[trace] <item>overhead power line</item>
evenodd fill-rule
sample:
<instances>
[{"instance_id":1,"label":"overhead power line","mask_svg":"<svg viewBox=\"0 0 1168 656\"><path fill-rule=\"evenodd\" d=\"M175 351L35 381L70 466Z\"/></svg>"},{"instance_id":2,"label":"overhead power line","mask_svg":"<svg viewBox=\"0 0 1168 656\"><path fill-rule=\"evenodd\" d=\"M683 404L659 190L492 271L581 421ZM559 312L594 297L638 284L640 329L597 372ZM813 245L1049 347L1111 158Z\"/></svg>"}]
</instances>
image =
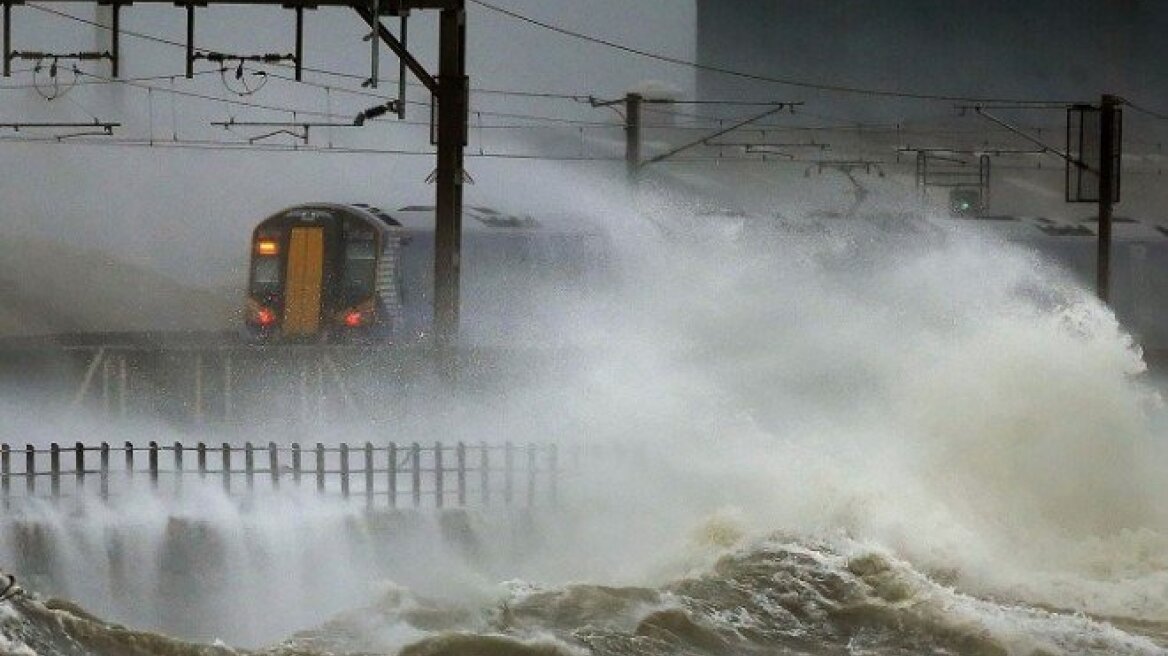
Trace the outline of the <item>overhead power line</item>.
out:
<instances>
[{"instance_id":1,"label":"overhead power line","mask_svg":"<svg viewBox=\"0 0 1168 656\"><path fill-rule=\"evenodd\" d=\"M472 92L485 94L535 98L561 99L576 101L587 101L587 94L574 94L506 89L482 88L473 88ZM29 3L27 7L49 14L112 32L112 28L99 22L41 5ZM132 37L172 47L185 49L187 44L154 35L122 28L119 33ZM362 81L368 81L368 75L355 74L301 65L302 70L322 75ZM381 78L377 82L396 83L397 79ZM273 61L271 65L291 68L288 64ZM409 86L422 87L420 83L408 81Z\"/></svg>"},{"instance_id":2,"label":"overhead power line","mask_svg":"<svg viewBox=\"0 0 1168 656\"><path fill-rule=\"evenodd\" d=\"M1158 112L1144 107L1125 98L1123 98L1123 103L1127 106L1138 112L1157 119L1160 120L1168 120L1168 114L1162 112Z\"/></svg>"},{"instance_id":3,"label":"overhead power line","mask_svg":"<svg viewBox=\"0 0 1168 656\"><path fill-rule=\"evenodd\" d=\"M587 94L574 94L487 88L475 88L471 91L478 93L537 98L562 99L576 101L586 101ZM26 6L32 9L108 31L112 31L111 27L96 21L38 4L28 2ZM155 35L121 28L119 33L132 37L185 50L187 44ZM307 66L301 66L302 70L318 74L362 81L368 81L368 75L346 73L344 72ZM377 82L396 83L397 79L381 78ZM290 68L289 64L278 62L271 62L272 65ZM406 82L411 86L422 87L418 82Z\"/></svg>"},{"instance_id":4,"label":"overhead power line","mask_svg":"<svg viewBox=\"0 0 1168 656\"><path fill-rule=\"evenodd\" d=\"M491 88L487 87L472 87L471 92L477 94L532 98L567 100L577 102L588 102L589 94L579 94L526 90ZM773 105L774 103L764 101L672 99L667 103L678 105L759 106ZM28 2L27 7L62 18L81 23L107 31L112 31L111 27L96 21L38 4ZM132 37L172 47L185 49L187 44L155 35L121 28L119 33ZM369 75L351 73L302 65L301 70L323 75L366 82ZM268 62L274 67L293 68L290 64L283 62ZM379 78L378 83L394 84L398 81L394 78ZM412 81L407 81L407 85L420 88L425 85Z\"/></svg>"},{"instance_id":5,"label":"overhead power line","mask_svg":"<svg viewBox=\"0 0 1168 656\"><path fill-rule=\"evenodd\" d=\"M535 114L499 112L483 110L471 110L471 113L500 118L512 118L587 126L602 127L616 126L618 124ZM383 100L394 100L390 96L365 90L343 88L302 80L297 81L293 77L277 73L270 73L269 76L274 78L304 86L330 90L352 95ZM429 107L429 102L407 100L407 104L418 106Z\"/></svg>"},{"instance_id":6,"label":"overhead power line","mask_svg":"<svg viewBox=\"0 0 1168 656\"><path fill-rule=\"evenodd\" d=\"M173 80L178 77L182 77L182 74L171 74L167 75L157 75L129 78L98 78L87 80L78 80L73 84L77 86L97 86L111 84L125 84L129 83ZM36 89L36 83L0 84L0 91L9 90L17 90ZM201 76L220 73L216 70L209 71L195 71L194 76ZM13 71L14 75L18 73L32 72L32 68L21 71Z\"/></svg>"},{"instance_id":7,"label":"overhead power line","mask_svg":"<svg viewBox=\"0 0 1168 656\"><path fill-rule=\"evenodd\" d=\"M567 29L527 17L484 0L468 0L482 7L555 32L633 54L666 62L754 80L827 91L848 92L878 96L977 103L982 105L1012 103L1021 107L1034 108L1050 107L1058 101L970 98L931 94L921 94L810 83L791 79L756 75L666 56ZM109 78L77 71L88 79L78 80L76 84L123 84L149 92L156 92L234 106L313 117L336 117L338 112L290 107L224 98L173 88L173 81L182 75L158 75L135 78ZM623 127L619 123L575 119L552 115L472 110L474 116L546 123L551 125L483 124L481 120L471 129L553 129L560 127L579 129L617 129ZM683 105L772 106L774 102L723 100L671 100L645 107L646 111L696 120L682 125L642 126L646 128L658 127L676 130L707 130L720 128L727 119L679 110L674 107ZM837 131L849 129L863 131L902 131L901 126L847 122L838 126L780 126L754 125L744 131ZM504 89L473 88L474 93L531 98L562 99L587 103L587 95ZM376 92L295 79L288 75L270 71L270 77L310 87L385 100L390 97ZM112 29L98 22L30 2L27 7L55 16L106 30ZM186 44L150 34L122 29L121 34L175 48L186 49ZM366 76L304 66L305 71L352 80L365 80ZM1129 100L1123 101L1134 110L1160 120L1168 120L1168 114L1149 109ZM395 121L400 125L429 126L429 121ZM144 83L171 79L170 89ZM34 85L0 85L0 90L30 88ZM960 130L925 130L918 133L956 133ZM414 100L408 104L428 107L430 103ZM903 134L911 134L918 131L907 127ZM197 71L196 76L220 71ZM288 66L279 62L271 62L272 66ZM697 121L709 121L705 127ZM827 117L805 112L809 116Z\"/></svg>"},{"instance_id":8,"label":"overhead power line","mask_svg":"<svg viewBox=\"0 0 1168 656\"><path fill-rule=\"evenodd\" d=\"M221 151L271 151L328 154L386 154L433 157L435 151L427 150L293 145L205 140L178 139L154 140L139 138L102 140L90 139L74 139L66 143L74 145L124 147L166 148ZM533 160L576 162L601 161L622 161L621 157L605 156L571 155L559 156L524 153L484 152L467 152L466 158ZM0 142L18 142L42 145L65 143L54 137L0 137Z\"/></svg>"},{"instance_id":9,"label":"overhead power line","mask_svg":"<svg viewBox=\"0 0 1168 656\"><path fill-rule=\"evenodd\" d=\"M145 84L133 79L112 78L79 70L77 75L95 80L94 84L120 84L145 91L167 94L221 104L277 112L302 114L306 116L329 117L339 115L336 111L330 113L319 110L268 104L234 98L225 98L196 92ZM517 113L493 112L475 110L474 114L488 117L542 121L580 127L617 128L618 124L562 118L558 117ZM403 121L395 119L383 122L396 124L430 126L429 122L417 121ZM172 75L143 78L147 80L158 79L175 79L183 75ZM333 87L328 87L335 91L350 91ZM514 129L522 128L527 126L505 126ZM488 125L483 127L493 128L498 126ZM359 95L369 94L353 91ZM276 75L272 75L278 79L285 79ZM423 106L427 103L415 103Z\"/></svg>"},{"instance_id":10,"label":"overhead power line","mask_svg":"<svg viewBox=\"0 0 1168 656\"><path fill-rule=\"evenodd\" d=\"M758 75L655 53L574 31L531 18L483 0L468 0L484 8L551 31L651 59L740 78L823 91L899 98L980 103L1014 103L1025 107L1073 104L1073 101L972 97L922 93L900 92L888 90L814 83L796 79ZM472 89L473 93L533 98L561 99L587 103L588 94L576 94L476 87ZM33 3L27 3L29 8L108 31L113 29L99 22ZM771 104L763 101L713 100L673 100L672 104L739 106L763 106ZM185 50L186 44L154 35L122 28L120 32L128 36ZM365 81L368 76L306 66L301 69L322 75ZM1168 120L1168 113L1152 110L1124 97L1124 103L1136 111L1160 120ZM385 78L378 82L395 83L395 79ZM165 79L173 76L157 76L153 79ZM415 82L406 82L411 86L422 86ZM693 118L713 118L689 114ZM680 116L688 116L681 112L674 112ZM288 66L277 62L275 66Z\"/></svg>"},{"instance_id":11,"label":"overhead power line","mask_svg":"<svg viewBox=\"0 0 1168 656\"><path fill-rule=\"evenodd\" d=\"M334 110L330 112L313 109L261 103L240 98L227 98L169 87L146 84L150 82L180 79L182 74L158 75L133 78L112 78L78 70L80 78L76 85L96 85L119 84L147 92L154 92L231 106L312 117L334 118L344 113ZM739 129L745 132L847 132L859 130L870 132L899 132L906 135L982 134L984 130L900 126L881 123L848 123L833 125L780 125L760 124ZM622 123L591 121L518 113L471 111L476 116L550 122L546 125L475 123L472 129L548 129L567 128L590 129L623 129ZM708 125L647 125L642 127L685 131L717 129L720 125L715 121ZM299 83L354 95L380 98L384 97L368 91L330 87L325 84ZM428 122L391 119L383 122L396 125L429 126ZM32 89L34 84L0 85L0 91L9 90ZM294 82L293 78L271 73L275 79ZM219 71L196 71L195 76L217 74ZM803 112L805 116L828 118L816 114Z\"/></svg>"},{"instance_id":12,"label":"overhead power line","mask_svg":"<svg viewBox=\"0 0 1168 656\"><path fill-rule=\"evenodd\" d=\"M577 125L602 127L612 124L582 120L512 112L506 113L476 110L480 115L504 118L523 119ZM493 89L473 89L474 92L531 97L561 98L576 101L587 101L587 96ZM296 82L292 77L269 73L270 77L275 77L307 86L382 99L390 99L387 95L332 86L300 80ZM29 3L28 7L56 16L109 31L111 28L98 22L40 5ZM186 44L149 34L128 30L120 30L126 35L185 50ZM245 103L235 100L230 101L188 92L175 92L179 94L214 101L226 102L275 111L302 111L293 109L284 109L252 103ZM367 77L322 69L307 67L302 67L305 71L351 79L359 79L364 81ZM429 103L418 101L407 101L407 104L429 107ZM120 78L99 78L109 83L121 83ZM288 66L281 62L270 62L274 66ZM176 76L161 76L157 79L170 79ZM169 92L167 89L153 88L161 92ZM301 113L313 114L312 110L305 110Z\"/></svg>"},{"instance_id":13,"label":"overhead power line","mask_svg":"<svg viewBox=\"0 0 1168 656\"><path fill-rule=\"evenodd\" d=\"M180 79L182 74L151 76L136 78L113 78L77 70L78 75L89 80L78 80L77 85L119 84L151 93L155 92L231 106L314 117L335 117L343 113L337 111L327 112L316 109L267 104L236 98L219 97L197 92L147 84L143 82ZM480 111L475 110L472 114L496 118L516 119L549 122L557 125L477 124L471 127L478 129L527 129L563 126L573 127L615 129L622 128L621 124L595 121L590 121L529 114ZM380 121L388 124L418 126L430 126L428 121L405 121L392 119ZM32 84L0 86L0 90L32 89ZM334 91L352 92L356 95L372 95L367 92L327 87ZM218 71L200 71L194 75L218 73ZM273 74L276 79L292 79Z\"/></svg>"},{"instance_id":14,"label":"overhead power line","mask_svg":"<svg viewBox=\"0 0 1168 656\"><path fill-rule=\"evenodd\" d=\"M90 20L44 6L31 3L27 3L27 7L43 12L104 29L111 32L113 29L95 21ZM121 29L121 33L138 38L156 42L168 45L178 45L185 48L185 45L156 36L140 33L131 30Z\"/></svg>"},{"instance_id":15,"label":"overhead power line","mask_svg":"<svg viewBox=\"0 0 1168 656\"><path fill-rule=\"evenodd\" d=\"M167 94L231 106L312 117L332 118L345 114L337 110L329 112L307 108L268 104L237 98L228 98L144 83L180 79L182 73L131 78L113 78L83 71L77 71L82 78L75 83L79 86L119 84L144 91ZM793 125L759 124L739 129L743 132L852 132L858 130L874 133L883 132L897 132L907 135L972 135L983 134L985 130L902 126L893 124L843 122L833 125ZM581 120L530 114L480 111L474 110L471 114L479 116L549 122L549 125L502 123L474 123L471 129L507 129L511 130L575 128L586 129L624 129L621 123ZM295 82L293 78L272 72L271 77L280 80L363 97L383 99L388 97L365 90L349 89L307 82ZM719 129L725 121L711 120L709 125L686 124L680 125L644 125L646 129L656 128L683 131ZM391 119L383 122L396 125L429 126L429 122ZM34 89L33 83L0 85L0 91ZM649 111L687 116L685 112L674 112L656 107ZM217 70L195 71L195 76L218 74ZM841 120L809 112L800 112L804 116ZM417 101L409 101L413 104L426 105Z\"/></svg>"},{"instance_id":16,"label":"overhead power line","mask_svg":"<svg viewBox=\"0 0 1168 656\"><path fill-rule=\"evenodd\" d=\"M325 112L272 105L242 100L238 98L224 98L201 93L151 85L133 81L107 77L78 70L78 75L102 81L106 83L119 84L149 92L156 92L217 103L285 113L295 113L313 116L326 116Z\"/></svg>"},{"instance_id":17,"label":"overhead power line","mask_svg":"<svg viewBox=\"0 0 1168 656\"><path fill-rule=\"evenodd\" d=\"M0 143L24 143L36 146L88 146L120 148L144 148L210 151L251 151L317 154L321 155L338 154L433 156L433 151L421 150L293 145L182 139L151 140L140 138L89 138L81 136L63 140L51 137L11 136L0 138ZM670 164L688 164L710 162L791 165L821 164L828 167L834 161L785 156L776 159L776 153L758 153L752 157L704 156L683 157L670 160ZM556 156L530 153L468 152L467 158L566 162L570 163L609 162L623 161L623 157L579 155ZM1014 165L1004 164L997 168L1011 170L1023 170L1042 169L1041 165ZM1128 173L1140 175L1162 175L1162 170L1129 170ZM883 162L883 166L892 166L893 162Z\"/></svg>"}]
</instances>

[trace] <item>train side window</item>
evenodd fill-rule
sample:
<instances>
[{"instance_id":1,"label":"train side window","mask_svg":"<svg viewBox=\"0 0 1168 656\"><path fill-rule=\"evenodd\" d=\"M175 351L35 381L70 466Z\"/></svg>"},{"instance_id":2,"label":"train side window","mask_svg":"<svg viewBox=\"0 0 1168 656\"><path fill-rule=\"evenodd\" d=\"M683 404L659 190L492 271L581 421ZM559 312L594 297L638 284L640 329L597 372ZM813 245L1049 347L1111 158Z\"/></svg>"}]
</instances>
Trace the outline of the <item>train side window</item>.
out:
<instances>
[{"instance_id":1,"label":"train side window","mask_svg":"<svg viewBox=\"0 0 1168 656\"><path fill-rule=\"evenodd\" d=\"M375 243L372 239L366 240L350 240L346 245L345 252L344 280L345 294L349 302L357 302L373 292L376 260Z\"/></svg>"}]
</instances>

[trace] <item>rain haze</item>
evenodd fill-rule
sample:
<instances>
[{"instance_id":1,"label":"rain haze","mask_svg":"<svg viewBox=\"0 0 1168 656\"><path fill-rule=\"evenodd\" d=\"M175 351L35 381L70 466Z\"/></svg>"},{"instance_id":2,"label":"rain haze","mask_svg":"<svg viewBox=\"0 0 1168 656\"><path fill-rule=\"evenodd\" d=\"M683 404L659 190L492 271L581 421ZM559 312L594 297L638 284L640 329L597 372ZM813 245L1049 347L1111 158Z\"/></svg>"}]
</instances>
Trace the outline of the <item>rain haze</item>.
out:
<instances>
[{"instance_id":1,"label":"rain haze","mask_svg":"<svg viewBox=\"0 0 1168 656\"><path fill-rule=\"evenodd\" d=\"M5 73L0 89L0 652L28 656L83 655L844 654L1168 654L1168 422L1163 395L1168 352L1168 196L1163 181L1168 7L1155 2L764 0L381 0L366 4L232 2L109 4L47 0L4 6ZM415 70L400 70L395 49L408 51Z\"/></svg>"}]
</instances>

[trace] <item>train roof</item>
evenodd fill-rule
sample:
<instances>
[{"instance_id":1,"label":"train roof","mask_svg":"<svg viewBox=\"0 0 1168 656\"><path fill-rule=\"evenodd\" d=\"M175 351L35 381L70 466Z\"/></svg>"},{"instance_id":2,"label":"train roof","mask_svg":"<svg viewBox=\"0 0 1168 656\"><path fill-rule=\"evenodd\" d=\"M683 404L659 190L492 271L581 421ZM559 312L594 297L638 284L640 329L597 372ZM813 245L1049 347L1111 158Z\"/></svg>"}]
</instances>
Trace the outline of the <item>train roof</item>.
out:
<instances>
[{"instance_id":1,"label":"train roof","mask_svg":"<svg viewBox=\"0 0 1168 656\"><path fill-rule=\"evenodd\" d=\"M463 233L504 234L598 234L602 232L598 223L584 216L545 214L536 218L531 215L510 213L482 205L468 205L464 207ZM1097 235L1097 217L1088 216L1074 222L1059 221L1039 216L1015 215L989 215L976 217L945 217L941 221L999 235L1007 239L1029 241L1095 239ZM797 230L817 226L824 228L851 222L865 223L893 230L900 225L909 231L922 216L916 212L846 215L834 212L814 211L795 218L778 214L770 216L740 211L706 211L699 216L710 221L729 221L745 225L770 223L776 227ZM382 230L398 228L414 231L433 231L435 210L434 205L407 205L391 211L363 203L306 203L283 209L269 217L264 222L298 211L317 210L335 211L358 216ZM1113 241L1148 242L1168 242L1168 228L1158 223L1121 215L1113 218L1112 237Z\"/></svg>"},{"instance_id":2,"label":"train roof","mask_svg":"<svg viewBox=\"0 0 1168 656\"><path fill-rule=\"evenodd\" d=\"M585 216L546 214L536 218L528 214L507 213L490 207L479 205L468 205L464 207L463 233L502 234L563 235L602 234L602 230L597 222ZM264 219L258 226L301 212L324 211L358 218L382 231L397 229L421 232L433 231L435 223L435 209L433 205L406 205L392 211L387 211L379 207L363 203L310 202L284 208Z\"/></svg>"},{"instance_id":3,"label":"train roof","mask_svg":"<svg viewBox=\"0 0 1168 656\"><path fill-rule=\"evenodd\" d=\"M384 231L400 225L394 218L378 208L363 204L347 204L321 202L317 203L306 203L284 208L264 219L257 228L261 227L269 222L304 213L317 212L346 215L359 218L379 230Z\"/></svg>"},{"instance_id":4,"label":"train roof","mask_svg":"<svg viewBox=\"0 0 1168 656\"><path fill-rule=\"evenodd\" d=\"M532 234L566 234L599 233L600 229L596 222L584 216L549 214L542 214L537 218L529 214L509 213L483 205L466 205L463 209L463 233ZM392 215L404 228L416 230L433 230L435 221L435 207L431 205L407 205L393 211Z\"/></svg>"}]
</instances>

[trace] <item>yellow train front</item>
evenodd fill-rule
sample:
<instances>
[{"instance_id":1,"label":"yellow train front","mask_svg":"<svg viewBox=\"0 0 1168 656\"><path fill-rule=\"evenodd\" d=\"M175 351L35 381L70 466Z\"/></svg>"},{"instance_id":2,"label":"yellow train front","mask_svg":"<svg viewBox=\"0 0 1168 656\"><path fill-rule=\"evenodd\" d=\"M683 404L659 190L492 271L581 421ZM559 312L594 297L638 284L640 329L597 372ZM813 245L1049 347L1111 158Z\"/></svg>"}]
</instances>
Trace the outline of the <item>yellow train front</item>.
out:
<instances>
[{"instance_id":1,"label":"yellow train front","mask_svg":"<svg viewBox=\"0 0 1168 656\"><path fill-rule=\"evenodd\" d=\"M261 222L253 231L245 324L253 339L295 341L389 341L394 338L395 322L401 306L398 279L398 255L402 239L399 223L383 211L364 205L315 204L290 207Z\"/></svg>"}]
</instances>

